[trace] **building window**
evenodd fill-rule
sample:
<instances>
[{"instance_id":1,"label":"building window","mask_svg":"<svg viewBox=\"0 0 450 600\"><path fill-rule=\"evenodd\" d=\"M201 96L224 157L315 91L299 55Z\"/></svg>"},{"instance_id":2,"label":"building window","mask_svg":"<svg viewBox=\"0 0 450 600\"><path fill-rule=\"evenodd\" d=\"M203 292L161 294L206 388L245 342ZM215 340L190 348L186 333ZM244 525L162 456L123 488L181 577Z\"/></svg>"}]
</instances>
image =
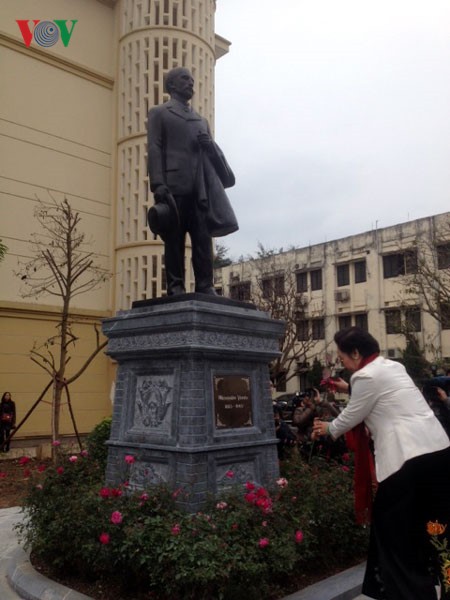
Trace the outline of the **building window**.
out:
<instances>
[{"instance_id":1,"label":"building window","mask_svg":"<svg viewBox=\"0 0 450 600\"><path fill-rule=\"evenodd\" d=\"M401 253L391 254L383 256L383 266L384 278L391 278L407 274L417 273L417 253L415 250L412 250Z\"/></svg>"},{"instance_id":2,"label":"building window","mask_svg":"<svg viewBox=\"0 0 450 600\"><path fill-rule=\"evenodd\" d=\"M361 313L355 315L355 326L363 330L364 331L368 332L368 318L367 313Z\"/></svg>"},{"instance_id":3,"label":"building window","mask_svg":"<svg viewBox=\"0 0 450 600\"><path fill-rule=\"evenodd\" d=\"M405 252L404 256L405 260L405 274L413 274L417 273L418 269L417 250L411 250L406 252Z\"/></svg>"},{"instance_id":4,"label":"building window","mask_svg":"<svg viewBox=\"0 0 450 600\"><path fill-rule=\"evenodd\" d=\"M321 268L316 270L310 271L311 289L312 290L321 290L322 288L322 272Z\"/></svg>"},{"instance_id":5,"label":"building window","mask_svg":"<svg viewBox=\"0 0 450 600\"><path fill-rule=\"evenodd\" d=\"M398 309L389 310L385 311L386 333L389 334L395 334L400 333L401 329L401 311Z\"/></svg>"},{"instance_id":6,"label":"building window","mask_svg":"<svg viewBox=\"0 0 450 600\"><path fill-rule=\"evenodd\" d=\"M338 323L339 331L348 327L355 326L365 331L368 331L368 319L366 313L360 313L352 315L340 315L338 318Z\"/></svg>"},{"instance_id":7,"label":"building window","mask_svg":"<svg viewBox=\"0 0 450 600\"><path fill-rule=\"evenodd\" d=\"M280 297L284 295L285 291L285 284L284 275L280 275L274 278L274 291L275 297Z\"/></svg>"},{"instance_id":8,"label":"building window","mask_svg":"<svg viewBox=\"0 0 450 600\"><path fill-rule=\"evenodd\" d=\"M343 265L339 265L336 267L337 275L337 287L349 285L350 281L349 272L349 266L350 265L347 264Z\"/></svg>"},{"instance_id":9,"label":"building window","mask_svg":"<svg viewBox=\"0 0 450 600\"><path fill-rule=\"evenodd\" d=\"M325 338L325 328L324 319L320 318L322 319L313 319L312 322L312 339L315 340L320 340Z\"/></svg>"},{"instance_id":10,"label":"building window","mask_svg":"<svg viewBox=\"0 0 450 600\"><path fill-rule=\"evenodd\" d=\"M300 293L307 292L308 288L307 281L307 272L301 272L296 274L296 281L297 293Z\"/></svg>"},{"instance_id":11,"label":"building window","mask_svg":"<svg viewBox=\"0 0 450 600\"><path fill-rule=\"evenodd\" d=\"M269 299L272 297L273 283L272 279L266 279L262 280L262 297L265 299Z\"/></svg>"},{"instance_id":12,"label":"building window","mask_svg":"<svg viewBox=\"0 0 450 600\"><path fill-rule=\"evenodd\" d=\"M421 332L421 312L419 307L413 307L405 309L405 327L408 332Z\"/></svg>"},{"instance_id":13,"label":"building window","mask_svg":"<svg viewBox=\"0 0 450 600\"><path fill-rule=\"evenodd\" d=\"M241 283L234 284L230 286L230 297L235 300L244 301L250 301L251 295L251 286L250 282L239 282Z\"/></svg>"},{"instance_id":14,"label":"building window","mask_svg":"<svg viewBox=\"0 0 450 600\"><path fill-rule=\"evenodd\" d=\"M262 280L262 295L264 299L270 299L274 297L279 297L284 295L284 275L280 275L275 277L270 278L266 278Z\"/></svg>"},{"instance_id":15,"label":"building window","mask_svg":"<svg viewBox=\"0 0 450 600\"><path fill-rule=\"evenodd\" d=\"M450 302L444 302L440 304L441 323L442 329L446 330L450 329Z\"/></svg>"},{"instance_id":16,"label":"building window","mask_svg":"<svg viewBox=\"0 0 450 600\"><path fill-rule=\"evenodd\" d=\"M286 372L282 372L277 375L275 379L275 388L277 392L286 392Z\"/></svg>"},{"instance_id":17,"label":"building window","mask_svg":"<svg viewBox=\"0 0 450 600\"><path fill-rule=\"evenodd\" d=\"M339 330L342 330L347 328L351 326L352 322L351 315L343 315L338 317L338 324Z\"/></svg>"},{"instance_id":18,"label":"building window","mask_svg":"<svg viewBox=\"0 0 450 600\"><path fill-rule=\"evenodd\" d=\"M355 283L358 283L365 282L367 277L366 274L366 262L367 261L363 260L362 261L358 261L354 263L354 277Z\"/></svg>"},{"instance_id":19,"label":"building window","mask_svg":"<svg viewBox=\"0 0 450 600\"><path fill-rule=\"evenodd\" d=\"M437 257L438 269L450 269L450 243L446 244L437 246Z\"/></svg>"},{"instance_id":20,"label":"building window","mask_svg":"<svg viewBox=\"0 0 450 600\"><path fill-rule=\"evenodd\" d=\"M301 320L298 320L296 325L297 329L297 340L300 341L308 341L309 339L309 324L308 320L304 319L299 319Z\"/></svg>"}]
</instances>

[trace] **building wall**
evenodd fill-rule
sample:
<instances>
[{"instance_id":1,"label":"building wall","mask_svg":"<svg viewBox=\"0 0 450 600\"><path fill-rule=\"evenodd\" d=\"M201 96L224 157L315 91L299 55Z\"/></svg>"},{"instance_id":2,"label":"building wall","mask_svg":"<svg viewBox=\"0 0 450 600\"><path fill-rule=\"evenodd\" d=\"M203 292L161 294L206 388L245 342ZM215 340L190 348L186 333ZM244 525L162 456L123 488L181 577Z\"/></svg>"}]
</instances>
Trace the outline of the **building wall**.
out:
<instances>
[{"instance_id":1,"label":"building wall","mask_svg":"<svg viewBox=\"0 0 450 600\"><path fill-rule=\"evenodd\" d=\"M216 271L216 286L222 289L225 296L233 296L233 288L249 281L254 294L258 287L257 280L270 274L283 272L296 278L297 274L306 274L307 290L298 294L305 312L301 319L324 318L324 338L316 341L308 351L310 363L316 355L323 364L335 362L337 353L332 339L346 316L354 326L356 316L367 319L367 328L378 340L385 356L398 357L405 346L405 336L386 332L386 310L397 309L404 305L420 307L421 331L416 334L428 360L443 360L450 365L450 329L445 329L423 309L422 300L407 293L405 285L407 277L403 276L384 278L383 256L411 249L416 240L427 240L432 246L437 232L447 230L446 239L450 242L449 228L450 212L393 226L282 253L267 260L268 271L260 261L248 261L231 265ZM366 276L364 281L356 283L354 264L365 260ZM321 289L311 290L311 273L319 270L323 273ZM337 277L338 269L349 264L349 283L341 286ZM288 382L288 393L299 390L299 378L295 377Z\"/></svg>"},{"instance_id":2,"label":"building wall","mask_svg":"<svg viewBox=\"0 0 450 600\"><path fill-rule=\"evenodd\" d=\"M10 391L17 402L19 420L28 412L44 386L48 376L29 359L30 349L52 335L57 322L58 302L48 296L33 300L24 298L20 278L15 275L19 264L31 258L30 238L38 226L33 214L39 198L43 203L66 198L81 216L81 230L85 232L96 262L111 273L111 282L94 291L73 298L74 326L79 338L67 371L69 376L74 373L95 344L94 325L100 326L102 318L131 307L132 301L164 295L163 248L161 241L151 235L146 223L146 213L153 200L149 192L146 163L146 118L149 107L168 99L162 88L163 76L170 68L183 65L191 69L197 82L193 106L214 124L214 60L227 52L230 43L214 34L215 0L43 0L2 0L0 7L0 182L0 237L9 249L0 267L0 391ZM102 418L110 413L114 365L102 352L70 390L80 432L88 432ZM24 44L16 19L39 20L78 19L67 47L61 41L50 47L42 47L33 39L29 47ZM50 428L50 397L49 393L17 436L47 435ZM63 434L73 431L64 406L61 426ZM189 251L186 259L188 286L192 285Z\"/></svg>"},{"instance_id":3,"label":"building wall","mask_svg":"<svg viewBox=\"0 0 450 600\"><path fill-rule=\"evenodd\" d=\"M112 267L111 252L112 207L111 202L113 118L114 55L113 51L114 16L110 7L88 0L62 3L58 0L48 0L38 3L26 0L19 3L7 0L0 5L0 75L2 82L0 90L0 235L9 250L1 265L0 332L2 341L0 363L0 391L10 391L17 404L19 422L31 408L49 379L49 375L30 360L30 350L35 345L39 347L54 332L58 317L57 301L49 296L33 300L23 299L21 280L14 273L22 262L26 262L33 256L29 240L38 227L33 214L39 198L42 202L61 201L65 196L81 217L81 228L91 240L96 263L110 271ZM80 431L85 433L111 411L110 390L110 361L101 353L71 389L71 398ZM95 344L93 324L111 313L111 293L108 283L97 290L74 298L73 307L76 314L74 330L80 339L73 350L68 369L69 376L76 372L84 358L90 354ZM68 46L58 43L47 49L33 42L26 48L15 19L78 19ZM49 433L51 393L46 395L16 437L44 436ZM61 433L73 434L67 406L63 405L61 419Z\"/></svg>"}]
</instances>

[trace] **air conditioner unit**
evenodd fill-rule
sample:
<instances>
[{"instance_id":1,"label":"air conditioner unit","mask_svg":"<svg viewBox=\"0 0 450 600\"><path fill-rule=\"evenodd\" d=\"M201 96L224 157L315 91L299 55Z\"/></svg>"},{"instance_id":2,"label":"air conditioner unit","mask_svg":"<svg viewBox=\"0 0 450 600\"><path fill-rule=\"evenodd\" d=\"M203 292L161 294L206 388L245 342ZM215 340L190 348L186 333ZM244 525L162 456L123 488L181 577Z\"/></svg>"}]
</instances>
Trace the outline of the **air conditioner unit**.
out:
<instances>
[{"instance_id":1,"label":"air conditioner unit","mask_svg":"<svg viewBox=\"0 0 450 600\"><path fill-rule=\"evenodd\" d=\"M295 303L297 307L299 307L303 308L307 306L308 306L309 300L307 297L302 295L303 296L297 296L295 300Z\"/></svg>"},{"instance_id":2,"label":"air conditioner unit","mask_svg":"<svg viewBox=\"0 0 450 600\"><path fill-rule=\"evenodd\" d=\"M350 300L350 291L348 290L335 290L335 300L338 302L346 302Z\"/></svg>"}]
</instances>

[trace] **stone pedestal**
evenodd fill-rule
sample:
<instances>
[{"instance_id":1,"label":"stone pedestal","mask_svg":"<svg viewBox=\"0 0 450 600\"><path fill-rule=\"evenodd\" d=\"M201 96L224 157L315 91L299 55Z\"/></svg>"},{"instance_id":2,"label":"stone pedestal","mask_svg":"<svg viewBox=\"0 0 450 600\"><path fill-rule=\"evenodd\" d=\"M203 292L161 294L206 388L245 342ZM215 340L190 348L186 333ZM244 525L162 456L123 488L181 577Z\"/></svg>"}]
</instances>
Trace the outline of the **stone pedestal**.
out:
<instances>
[{"instance_id":1,"label":"stone pedestal","mask_svg":"<svg viewBox=\"0 0 450 600\"><path fill-rule=\"evenodd\" d=\"M188 493L178 495L180 506L190 512L197 512L201 508L208 494L216 494L233 483L251 481L264 485L272 483L279 474L269 380L268 364L278 353L278 341L284 325L249 305L200 294L187 294L170 298L135 303L130 311L119 312L116 317L103 321L103 331L109 340L107 353L118 362L113 418L106 479L108 485L116 485L128 479L131 489L143 489L153 485L163 483ZM124 459L131 454L135 460L131 464Z\"/></svg>"}]
</instances>

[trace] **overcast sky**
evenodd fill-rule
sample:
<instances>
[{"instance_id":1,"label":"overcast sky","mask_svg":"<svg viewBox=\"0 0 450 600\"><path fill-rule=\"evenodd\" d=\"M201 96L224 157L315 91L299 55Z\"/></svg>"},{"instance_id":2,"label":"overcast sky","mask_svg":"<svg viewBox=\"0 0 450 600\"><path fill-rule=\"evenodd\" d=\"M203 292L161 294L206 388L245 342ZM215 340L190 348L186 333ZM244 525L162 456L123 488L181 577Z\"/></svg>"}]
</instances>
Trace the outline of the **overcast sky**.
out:
<instances>
[{"instance_id":1,"label":"overcast sky","mask_svg":"<svg viewBox=\"0 0 450 600\"><path fill-rule=\"evenodd\" d=\"M215 136L236 175L236 186L228 191L239 221L241 230L220 240L233 258L256 251L258 240L266 247L306 246L450 210L450 0L237 0L217 0L216 32L232 42L230 52L217 62Z\"/></svg>"}]
</instances>

